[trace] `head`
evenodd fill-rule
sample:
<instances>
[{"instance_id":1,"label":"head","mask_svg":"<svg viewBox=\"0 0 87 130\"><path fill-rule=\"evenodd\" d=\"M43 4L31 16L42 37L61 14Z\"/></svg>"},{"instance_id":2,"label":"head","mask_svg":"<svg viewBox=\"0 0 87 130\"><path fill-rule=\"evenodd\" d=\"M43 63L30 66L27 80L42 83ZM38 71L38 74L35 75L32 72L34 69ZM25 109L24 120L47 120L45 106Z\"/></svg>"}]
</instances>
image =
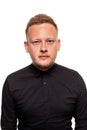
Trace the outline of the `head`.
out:
<instances>
[{"instance_id":1,"label":"head","mask_svg":"<svg viewBox=\"0 0 87 130\"><path fill-rule=\"evenodd\" d=\"M45 71L49 69L54 63L57 55L57 53L60 47L60 40L58 38L58 28L56 24L52 18L51 17L44 14L40 14L36 15L30 19L28 23L25 31L26 35L26 42L25 40L24 44L26 51L27 52L29 53L33 63L37 68L43 71Z\"/></svg>"}]
</instances>

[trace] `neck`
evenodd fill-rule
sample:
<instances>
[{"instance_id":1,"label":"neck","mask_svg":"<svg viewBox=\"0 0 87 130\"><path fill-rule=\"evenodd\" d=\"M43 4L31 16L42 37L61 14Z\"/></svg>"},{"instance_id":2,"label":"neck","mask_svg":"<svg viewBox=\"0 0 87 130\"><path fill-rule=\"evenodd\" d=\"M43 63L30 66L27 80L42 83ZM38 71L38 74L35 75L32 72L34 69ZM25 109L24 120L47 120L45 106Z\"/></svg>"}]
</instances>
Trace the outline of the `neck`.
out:
<instances>
[{"instance_id":1,"label":"neck","mask_svg":"<svg viewBox=\"0 0 87 130\"><path fill-rule=\"evenodd\" d=\"M37 65L33 63L34 66L38 69L42 71L46 71L50 69L53 65L54 63L48 66L43 66Z\"/></svg>"}]
</instances>

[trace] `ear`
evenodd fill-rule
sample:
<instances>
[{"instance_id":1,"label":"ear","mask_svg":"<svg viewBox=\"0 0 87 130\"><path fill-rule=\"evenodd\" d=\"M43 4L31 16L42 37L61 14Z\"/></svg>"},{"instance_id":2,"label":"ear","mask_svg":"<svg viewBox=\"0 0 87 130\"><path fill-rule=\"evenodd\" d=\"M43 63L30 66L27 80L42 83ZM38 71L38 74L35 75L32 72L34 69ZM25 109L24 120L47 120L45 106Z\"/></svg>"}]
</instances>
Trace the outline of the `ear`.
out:
<instances>
[{"instance_id":1,"label":"ear","mask_svg":"<svg viewBox=\"0 0 87 130\"><path fill-rule=\"evenodd\" d=\"M29 52L29 48L28 43L27 41L24 41L24 46L27 53Z\"/></svg>"},{"instance_id":2,"label":"ear","mask_svg":"<svg viewBox=\"0 0 87 130\"><path fill-rule=\"evenodd\" d=\"M61 40L59 38L58 41L58 45L57 49L59 52L60 48L61 44L60 45Z\"/></svg>"}]
</instances>

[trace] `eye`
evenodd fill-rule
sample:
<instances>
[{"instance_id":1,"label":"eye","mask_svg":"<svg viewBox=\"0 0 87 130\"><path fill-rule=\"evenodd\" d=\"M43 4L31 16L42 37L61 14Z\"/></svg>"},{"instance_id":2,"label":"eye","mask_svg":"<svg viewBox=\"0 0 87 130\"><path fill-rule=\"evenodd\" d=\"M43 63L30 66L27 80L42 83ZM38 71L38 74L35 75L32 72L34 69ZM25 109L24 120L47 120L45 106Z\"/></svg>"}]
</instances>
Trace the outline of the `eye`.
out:
<instances>
[{"instance_id":1,"label":"eye","mask_svg":"<svg viewBox=\"0 0 87 130\"><path fill-rule=\"evenodd\" d=\"M34 45L38 45L42 42L39 40L34 40L36 41L32 41L30 42Z\"/></svg>"},{"instance_id":2,"label":"eye","mask_svg":"<svg viewBox=\"0 0 87 130\"><path fill-rule=\"evenodd\" d=\"M50 39L49 39L45 41L49 44L53 44L54 42L54 40Z\"/></svg>"}]
</instances>

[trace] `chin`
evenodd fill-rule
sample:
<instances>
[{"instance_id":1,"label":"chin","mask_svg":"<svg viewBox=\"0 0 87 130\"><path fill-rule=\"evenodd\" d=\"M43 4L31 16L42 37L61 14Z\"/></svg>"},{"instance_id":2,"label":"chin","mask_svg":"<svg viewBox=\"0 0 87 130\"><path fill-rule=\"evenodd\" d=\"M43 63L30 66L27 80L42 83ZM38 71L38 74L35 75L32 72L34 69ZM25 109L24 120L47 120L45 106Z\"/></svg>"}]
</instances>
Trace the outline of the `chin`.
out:
<instances>
[{"instance_id":1,"label":"chin","mask_svg":"<svg viewBox=\"0 0 87 130\"><path fill-rule=\"evenodd\" d=\"M51 63L47 64L35 64L36 67L41 70L44 71L49 70L47 69L51 68L51 66L55 63Z\"/></svg>"}]
</instances>

